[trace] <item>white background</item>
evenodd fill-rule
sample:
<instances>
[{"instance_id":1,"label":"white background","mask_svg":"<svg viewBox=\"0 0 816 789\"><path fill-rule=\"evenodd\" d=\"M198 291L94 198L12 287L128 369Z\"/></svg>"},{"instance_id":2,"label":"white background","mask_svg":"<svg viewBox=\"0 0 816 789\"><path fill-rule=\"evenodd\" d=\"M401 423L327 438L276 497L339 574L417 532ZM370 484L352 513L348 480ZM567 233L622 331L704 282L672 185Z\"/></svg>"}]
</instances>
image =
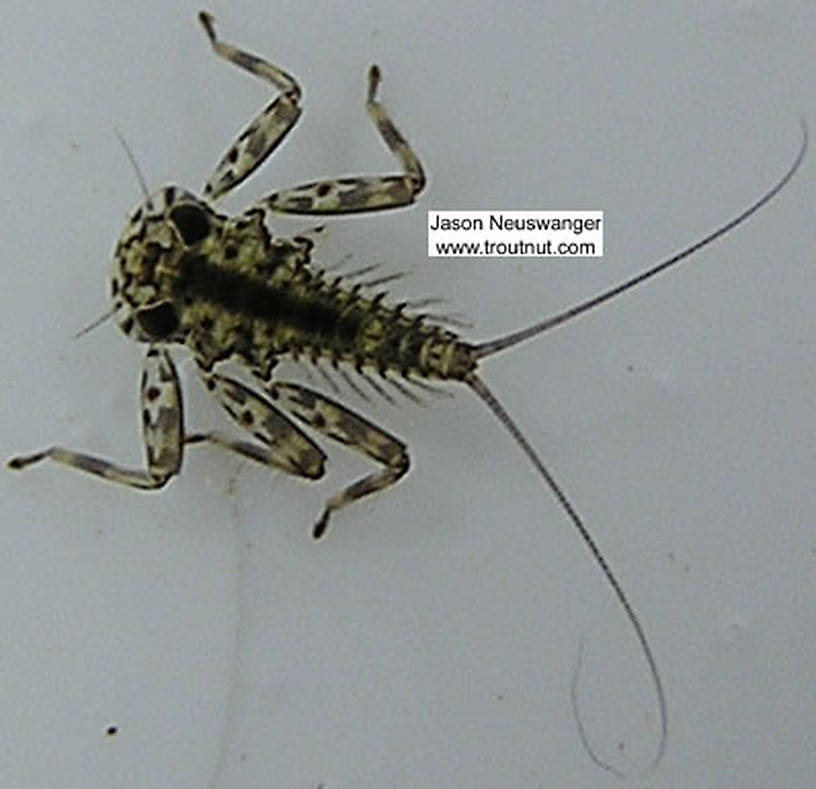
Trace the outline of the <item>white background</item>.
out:
<instances>
[{"instance_id":1,"label":"white background","mask_svg":"<svg viewBox=\"0 0 816 789\"><path fill-rule=\"evenodd\" d=\"M120 489L53 466L0 475L0 785L6 787L286 789L617 786L581 749L568 691L582 636L581 714L599 754L635 773L653 754L657 729L653 691L628 624L561 511L491 415L464 389L450 403L361 406L368 415L410 442L414 469L399 487L342 512L323 544L313 544L308 532L327 495L369 468L362 460L331 448L331 475L319 487L283 477L215 450L191 450L182 477L154 496ZM224 37L285 65L304 85L306 116L275 158L224 206L233 212L270 190L330 175L391 171L394 166L363 113L364 72L371 61L383 68L382 98L426 165L430 183L416 209L335 222L317 255L327 265L344 257L414 273L394 288L398 297L447 296L474 321L473 339L493 337L585 298L691 242L747 205L783 173L799 146L798 114L815 126L816 7L810 2L728 2L324 3L242 1L212 6ZM808 787L816 769L816 683L814 679L816 537L814 163L813 154L784 193L760 215L671 274L550 335L484 364L484 377L543 454L594 531L642 618L663 673L670 709L670 746L656 774L636 785L660 787ZM152 188L171 181L198 189L233 135L270 96L264 85L213 58L190 3L5 2L0 29L0 139L3 375L0 449L5 457L58 442L126 462L139 463L137 385L141 354L110 322L76 342L71 335L105 310L109 252L140 191L113 129L126 136ZM605 210L605 258L580 261L428 260L425 255L426 209ZM189 422L196 430L225 423L184 362ZM280 220L286 234L310 223Z\"/></svg>"}]
</instances>

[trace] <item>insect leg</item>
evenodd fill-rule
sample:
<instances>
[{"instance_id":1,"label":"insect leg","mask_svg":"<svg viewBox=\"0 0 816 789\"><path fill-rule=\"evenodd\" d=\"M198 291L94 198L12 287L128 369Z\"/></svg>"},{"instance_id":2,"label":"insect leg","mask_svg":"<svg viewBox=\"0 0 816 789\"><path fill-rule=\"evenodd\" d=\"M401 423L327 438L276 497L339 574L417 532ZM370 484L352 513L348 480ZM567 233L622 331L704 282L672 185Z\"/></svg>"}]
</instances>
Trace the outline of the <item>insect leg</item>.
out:
<instances>
[{"instance_id":1,"label":"insect leg","mask_svg":"<svg viewBox=\"0 0 816 789\"><path fill-rule=\"evenodd\" d=\"M166 351L151 347L146 354L141 381L141 407L143 440L147 464L147 470L125 468L109 461L61 447L54 447L26 456L14 457L7 462L10 469L22 469L44 460L49 459L116 483L142 489L159 489L181 469L183 450L183 421L181 389L174 364Z\"/></svg>"},{"instance_id":2,"label":"insect leg","mask_svg":"<svg viewBox=\"0 0 816 789\"><path fill-rule=\"evenodd\" d=\"M186 440L187 444L208 441L290 474L311 479L318 479L324 475L326 457L323 451L296 425L267 399L234 379L216 374L204 376L205 385L234 420L256 438L261 444L235 440L216 432L189 435Z\"/></svg>"},{"instance_id":3,"label":"insect leg","mask_svg":"<svg viewBox=\"0 0 816 789\"><path fill-rule=\"evenodd\" d=\"M297 121L301 112L299 101L301 93L299 85L293 77L278 67L250 53L219 40L216 35L213 16L202 10L198 16L216 54L252 74L270 83L283 93L265 107L241 132L222 157L204 188L204 197L214 200L224 195L251 174L272 152L282 141Z\"/></svg>"},{"instance_id":4,"label":"insect leg","mask_svg":"<svg viewBox=\"0 0 816 789\"><path fill-rule=\"evenodd\" d=\"M306 424L330 438L336 440L384 465L384 469L360 479L329 499L322 514L313 529L313 535L317 540L325 534L331 514L351 502L395 484L409 470L410 460L404 443L367 420L336 402L308 388L292 383L276 383L269 386L270 395L278 405Z\"/></svg>"},{"instance_id":5,"label":"insect leg","mask_svg":"<svg viewBox=\"0 0 816 789\"><path fill-rule=\"evenodd\" d=\"M425 185L425 176L418 157L398 130L382 105L375 96L381 77L379 68L374 64L369 70L366 108L383 141L400 162L404 170L403 174L349 177L317 181L272 194L260 201L256 206L272 212L303 214L343 214L374 211L410 205Z\"/></svg>"}]
</instances>

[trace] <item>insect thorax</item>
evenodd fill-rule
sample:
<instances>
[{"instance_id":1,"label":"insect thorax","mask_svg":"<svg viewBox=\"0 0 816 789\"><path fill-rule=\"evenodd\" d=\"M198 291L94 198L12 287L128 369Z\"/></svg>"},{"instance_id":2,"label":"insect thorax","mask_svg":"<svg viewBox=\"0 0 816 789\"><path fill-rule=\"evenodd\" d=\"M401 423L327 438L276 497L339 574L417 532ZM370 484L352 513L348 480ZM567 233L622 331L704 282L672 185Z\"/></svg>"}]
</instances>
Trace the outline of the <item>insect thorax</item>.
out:
<instances>
[{"instance_id":1,"label":"insect thorax","mask_svg":"<svg viewBox=\"0 0 816 789\"><path fill-rule=\"evenodd\" d=\"M339 277L329 279L310 265L313 242L306 237L282 238L271 236L264 223L263 211L251 210L234 218L218 213L206 202L179 187L168 186L150 197L134 211L114 250L111 289L117 322L126 335L138 342L186 344L204 369L226 358L236 358L266 379L280 357L328 359L331 363L428 378L463 378L477 365L470 346L423 315L406 313L402 305L384 304L385 294L364 295L360 285L349 286Z\"/></svg>"}]
</instances>

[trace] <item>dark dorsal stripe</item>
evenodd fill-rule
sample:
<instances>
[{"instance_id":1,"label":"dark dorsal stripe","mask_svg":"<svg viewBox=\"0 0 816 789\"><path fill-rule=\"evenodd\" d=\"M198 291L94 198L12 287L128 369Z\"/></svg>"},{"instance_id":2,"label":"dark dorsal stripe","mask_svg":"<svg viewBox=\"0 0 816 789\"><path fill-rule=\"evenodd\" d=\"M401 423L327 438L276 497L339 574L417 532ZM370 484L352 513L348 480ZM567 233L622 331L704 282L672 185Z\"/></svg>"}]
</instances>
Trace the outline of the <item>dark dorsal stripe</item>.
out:
<instances>
[{"instance_id":1,"label":"dark dorsal stripe","mask_svg":"<svg viewBox=\"0 0 816 789\"><path fill-rule=\"evenodd\" d=\"M340 309L331 300L313 292L306 295L288 288L272 287L263 281L212 263L203 255L191 255L180 260L180 276L176 284L176 295L193 297L217 305L230 312L268 322L277 326L288 326L313 336L338 340L342 343L353 342L359 330L361 315L355 311L341 318Z\"/></svg>"}]
</instances>

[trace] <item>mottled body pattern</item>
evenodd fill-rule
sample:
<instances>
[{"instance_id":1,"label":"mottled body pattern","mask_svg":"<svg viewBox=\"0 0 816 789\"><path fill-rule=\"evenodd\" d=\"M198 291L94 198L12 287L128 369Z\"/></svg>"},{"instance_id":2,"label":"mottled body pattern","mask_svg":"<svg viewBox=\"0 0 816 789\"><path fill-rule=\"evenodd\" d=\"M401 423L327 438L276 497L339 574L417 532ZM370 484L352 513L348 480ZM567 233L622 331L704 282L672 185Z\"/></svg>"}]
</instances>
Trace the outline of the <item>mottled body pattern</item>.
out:
<instances>
[{"instance_id":1,"label":"mottled body pattern","mask_svg":"<svg viewBox=\"0 0 816 789\"><path fill-rule=\"evenodd\" d=\"M138 341L151 342L161 334L163 341L187 344L202 370L210 370L216 362L235 357L263 380L268 380L276 362L283 357L325 359L335 367L344 362L357 370L372 369L384 377L391 373L407 378L462 378L477 365L471 347L451 332L419 315L406 314L405 308L384 303L383 295L366 296L361 285L345 288L342 277L330 278L310 266L312 241L306 237L272 238L266 228L264 212L254 208L235 219L217 213L204 202L176 187L168 187L150 199L161 210L145 217L141 207L131 221L133 228L117 245L112 288L121 328ZM154 304L133 316L133 304Z\"/></svg>"},{"instance_id":2,"label":"mottled body pattern","mask_svg":"<svg viewBox=\"0 0 816 789\"><path fill-rule=\"evenodd\" d=\"M199 17L217 55L273 84L281 93L244 129L223 156L203 190L206 201L175 185L162 188L135 209L114 250L111 289L116 321L127 336L148 346L141 392L146 470L127 469L102 459L58 447L9 461L16 470L48 458L115 482L142 488L159 488L180 471L184 444L214 443L291 474L315 480L324 475L326 456L289 416L371 457L385 468L354 483L329 500L313 531L317 538L325 532L331 512L350 502L395 483L411 465L403 442L328 397L298 384L272 381L272 372L279 360L302 358L350 367L379 389L369 372L387 380L460 379L477 364L472 347L423 315L406 313L405 305L387 305L384 292L373 295L360 283L350 286L340 277L328 278L311 264L312 241L306 237L282 238L271 236L265 221L274 213L337 215L394 208L412 203L425 184L423 168L376 98L381 72L373 65L368 74L366 109L385 143L402 165L405 173L323 180L270 194L235 218L217 212L211 205L250 175L283 140L299 117L300 88L292 77L274 65L217 39L212 17L203 11ZM235 440L219 432L183 434L181 394L173 362L164 346L185 344L192 352L206 384L232 418L260 443ZM230 359L240 362L265 385L263 396L240 382L213 372L216 363Z\"/></svg>"},{"instance_id":3,"label":"mottled body pattern","mask_svg":"<svg viewBox=\"0 0 816 789\"><path fill-rule=\"evenodd\" d=\"M268 195L235 218L217 212L213 204L251 174L282 141L300 117L300 88L292 77L278 67L218 39L212 17L204 11L198 16L217 55L273 85L280 92L243 131L223 155L199 197L177 186L167 186L147 197L131 216L114 250L111 290L114 317L125 335L147 346L140 390L146 469L131 469L59 446L9 460L9 467L21 470L46 458L118 483L141 489L158 489L181 470L184 445L212 443L287 473L315 481L324 475L326 455L298 423L367 455L381 467L330 498L312 530L315 537L323 536L332 513L351 502L396 483L410 469L406 444L341 404L303 385L275 380L272 373L280 359L301 359L333 367L356 389L350 371L385 395L378 378L409 394L408 383L426 387L429 380L463 382L482 399L515 440L561 505L608 581L634 629L655 686L662 730L651 770L663 755L668 731L666 701L655 658L636 613L586 525L534 449L476 372L480 360L571 320L682 261L737 226L766 203L789 181L805 154L806 132L796 161L781 180L739 215L688 248L611 289L527 328L489 342L470 344L425 314L412 313L405 304L389 305L384 297L345 277L330 277L312 264L312 241L308 237L280 238L270 233L267 220L275 213L338 215L395 208L411 204L426 182L420 162L376 98L381 72L373 65L368 74L366 109L385 144L401 164L403 173L322 180ZM184 345L191 350L206 386L228 413L254 440L237 439L220 432L185 433L179 379L167 346ZM255 377L262 392L216 371L217 363L236 360ZM605 769L618 772L593 752L578 720L581 737L592 758Z\"/></svg>"}]
</instances>

